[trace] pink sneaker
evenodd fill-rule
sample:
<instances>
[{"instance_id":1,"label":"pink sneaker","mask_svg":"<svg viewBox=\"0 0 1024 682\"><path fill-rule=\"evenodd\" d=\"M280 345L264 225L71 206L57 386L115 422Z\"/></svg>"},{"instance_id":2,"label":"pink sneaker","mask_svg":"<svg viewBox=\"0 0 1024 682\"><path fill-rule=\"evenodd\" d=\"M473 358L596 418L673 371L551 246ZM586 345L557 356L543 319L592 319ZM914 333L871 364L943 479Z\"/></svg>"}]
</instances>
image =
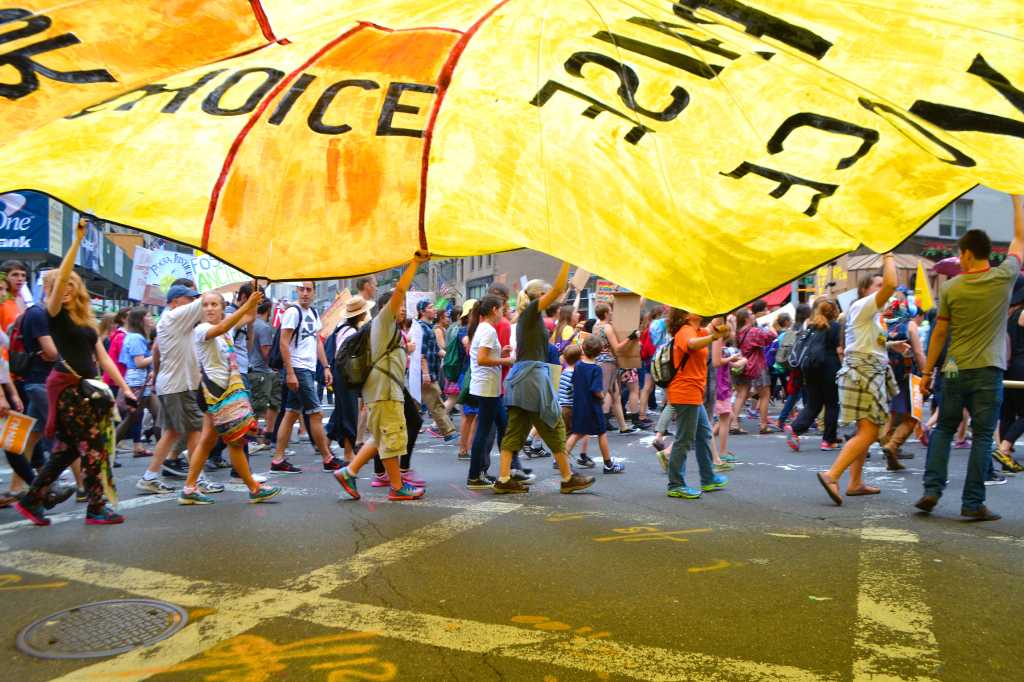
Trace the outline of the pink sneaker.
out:
<instances>
[{"instance_id":1,"label":"pink sneaker","mask_svg":"<svg viewBox=\"0 0 1024 682\"><path fill-rule=\"evenodd\" d=\"M414 470L410 470L402 473L402 482L416 488L422 488L426 486L425 481L419 478Z\"/></svg>"},{"instance_id":2,"label":"pink sneaker","mask_svg":"<svg viewBox=\"0 0 1024 682\"><path fill-rule=\"evenodd\" d=\"M953 445L953 449L960 450L968 450L972 448L972 443L970 439L963 439L965 440L956 441Z\"/></svg>"},{"instance_id":3,"label":"pink sneaker","mask_svg":"<svg viewBox=\"0 0 1024 682\"><path fill-rule=\"evenodd\" d=\"M371 480L371 487L390 487L389 477L385 474L375 474Z\"/></svg>"},{"instance_id":4,"label":"pink sneaker","mask_svg":"<svg viewBox=\"0 0 1024 682\"><path fill-rule=\"evenodd\" d=\"M785 427L785 432L787 436L786 443L794 452L799 452L800 448L800 439L793 429L792 426L787 424Z\"/></svg>"}]
</instances>

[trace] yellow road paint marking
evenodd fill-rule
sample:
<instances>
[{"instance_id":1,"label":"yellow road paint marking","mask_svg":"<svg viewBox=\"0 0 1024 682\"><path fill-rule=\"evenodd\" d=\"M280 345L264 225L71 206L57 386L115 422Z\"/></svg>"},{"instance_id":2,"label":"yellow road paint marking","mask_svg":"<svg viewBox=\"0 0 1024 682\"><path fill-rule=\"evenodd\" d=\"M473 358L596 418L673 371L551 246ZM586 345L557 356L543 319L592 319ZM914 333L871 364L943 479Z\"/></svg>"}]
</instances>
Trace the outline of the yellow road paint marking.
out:
<instances>
[{"instance_id":1,"label":"yellow road paint marking","mask_svg":"<svg viewBox=\"0 0 1024 682\"><path fill-rule=\"evenodd\" d=\"M770 536L784 538L791 538L806 539L811 536L799 534L776 533L772 532L766 532L765 534Z\"/></svg>"},{"instance_id":2,"label":"yellow road paint marking","mask_svg":"<svg viewBox=\"0 0 1024 682\"><path fill-rule=\"evenodd\" d=\"M618 535L594 537L593 540L597 542L607 542L621 540L625 542L638 542L663 540L677 542L689 542L688 538L678 537L686 534L712 532L710 528L689 529L673 531L665 531L653 526L638 526L632 527L612 529Z\"/></svg>"},{"instance_id":3,"label":"yellow road paint marking","mask_svg":"<svg viewBox=\"0 0 1024 682\"><path fill-rule=\"evenodd\" d=\"M579 520L597 515L596 513L590 512L556 512L548 515L545 520L552 523Z\"/></svg>"},{"instance_id":4,"label":"yellow road paint marking","mask_svg":"<svg viewBox=\"0 0 1024 682\"><path fill-rule=\"evenodd\" d=\"M61 581L46 583L37 583L24 585L20 584L23 579L22 576L15 574L0 574L0 591L29 590L36 589L59 588L65 587L68 583L65 581Z\"/></svg>"},{"instance_id":5,"label":"yellow road paint marking","mask_svg":"<svg viewBox=\"0 0 1024 682\"><path fill-rule=\"evenodd\" d=\"M720 560L712 565L700 567L690 567L686 570L690 573L700 573L714 571L724 569L733 565L729 562L724 560Z\"/></svg>"},{"instance_id":6,"label":"yellow road paint marking","mask_svg":"<svg viewBox=\"0 0 1024 682\"><path fill-rule=\"evenodd\" d=\"M262 637L253 635L240 635L213 647L194 660L183 662L167 668L149 667L124 671L115 675L121 678L134 678L138 676L185 672L202 673L205 679L223 682L263 682L286 674L291 664L302 661L311 661L307 670L331 671L327 679L331 682L352 679L374 680L385 682L395 679L398 670L395 664L367 655L378 649L378 645L360 642L378 636L377 633L364 633L356 632L310 638L282 646ZM324 662L315 662L324 658L337 659Z\"/></svg>"},{"instance_id":7,"label":"yellow road paint marking","mask_svg":"<svg viewBox=\"0 0 1024 682\"><path fill-rule=\"evenodd\" d=\"M932 631L932 617L925 599L921 557L914 548L906 546L895 547L892 543L918 543L917 535L901 529L866 527L861 532L862 540L859 559L857 614L855 626L853 677L855 682L901 679L922 682L938 679L940 661L937 641ZM900 670L898 678L893 675L894 670Z\"/></svg>"},{"instance_id":8,"label":"yellow road paint marking","mask_svg":"<svg viewBox=\"0 0 1024 682\"><path fill-rule=\"evenodd\" d=\"M362 632L384 632L388 638L462 652L491 654L546 665L594 673L601 672L644 680L689 679L732 679L807 682L831 680L836 676L790 666L605 640L592 643L571 633L549 633L521 627L458 619L343 600L286 589L252 588L192 579L170 574L29 550L0 554L0 564L25 572L105 587L116 585L128 592L193 608L218 605L218 615L233 614L234 620L220 620L215 616L190 625L166 641L73 672L58 679L94 682L98 679L144 679L150 675L118 676L121 671L178 664L211 647L202 643L204 637L228 639L240 633L222 636L221 628L235 629L233 623L255 606L276 613L290 607L288 615L329 629ZM581 649L578 642L589 642Z\"/></svg>"}]
</instances>

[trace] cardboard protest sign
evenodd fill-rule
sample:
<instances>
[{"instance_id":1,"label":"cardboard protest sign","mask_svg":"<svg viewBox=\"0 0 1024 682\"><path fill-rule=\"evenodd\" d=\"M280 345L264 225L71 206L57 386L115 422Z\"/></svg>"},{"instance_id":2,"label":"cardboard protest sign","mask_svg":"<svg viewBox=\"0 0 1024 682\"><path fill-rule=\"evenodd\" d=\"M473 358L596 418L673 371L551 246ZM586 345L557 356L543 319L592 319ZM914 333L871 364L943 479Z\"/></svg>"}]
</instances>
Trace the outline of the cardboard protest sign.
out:
<instances>
[{"instance_id":1,"label":"cardboard protest sign","mask_svg":"<svg viewBox=\"0 0 1024 682\"><path fill-rule=\"evenodd\" d=\"M613 298L613 316L612 325L620 342L625 340L632 332L638 330L640 322L642 307L641 297L637 294L631 293L614 293ZM616 356L619 367L623 369L639 369L642 365L640 343L636 341L626 345Z\"/></svg>"}]
</instances>

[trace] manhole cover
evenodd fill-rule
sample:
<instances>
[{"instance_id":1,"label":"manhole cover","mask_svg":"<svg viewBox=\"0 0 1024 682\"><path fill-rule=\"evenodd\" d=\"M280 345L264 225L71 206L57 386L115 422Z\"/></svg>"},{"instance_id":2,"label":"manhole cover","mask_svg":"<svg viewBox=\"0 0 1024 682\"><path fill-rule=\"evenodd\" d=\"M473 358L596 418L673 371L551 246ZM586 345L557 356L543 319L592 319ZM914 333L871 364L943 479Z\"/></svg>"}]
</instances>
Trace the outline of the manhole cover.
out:
<instances>
[{"instance_id":1,"label":"manhole cover","mask_svg":"<svg viewBox=\"0 0 1024 682\"><path fill-rule=\"evenodd\" d=\"M19 650L32 656L48 659L71 659L113 656L160 641L176 633L188 623L188 613L177 606L165 602L141 599L103 601L82 605L53 614L32 623L18 634L16 643Z\"/></svg>"}]
</instances>

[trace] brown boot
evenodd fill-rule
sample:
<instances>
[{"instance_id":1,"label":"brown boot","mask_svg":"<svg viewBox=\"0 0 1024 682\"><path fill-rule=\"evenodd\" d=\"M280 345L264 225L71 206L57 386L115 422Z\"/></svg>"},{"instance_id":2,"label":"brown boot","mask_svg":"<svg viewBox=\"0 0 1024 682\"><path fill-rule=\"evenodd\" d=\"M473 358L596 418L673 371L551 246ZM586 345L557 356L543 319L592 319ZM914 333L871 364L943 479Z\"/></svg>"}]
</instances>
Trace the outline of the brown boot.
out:
<instances>
[{"instance_id":1,"label":"brown boot","mask_svg":"<svg viewBox=\"0 0 1024 682\"><path fill-rule=\"evenodd\" d=\"M882 448L887 461L887 471L897 471L904 470L906 467L899 462L896 452L887 447Z\"/></svg>"}]
</instances>

